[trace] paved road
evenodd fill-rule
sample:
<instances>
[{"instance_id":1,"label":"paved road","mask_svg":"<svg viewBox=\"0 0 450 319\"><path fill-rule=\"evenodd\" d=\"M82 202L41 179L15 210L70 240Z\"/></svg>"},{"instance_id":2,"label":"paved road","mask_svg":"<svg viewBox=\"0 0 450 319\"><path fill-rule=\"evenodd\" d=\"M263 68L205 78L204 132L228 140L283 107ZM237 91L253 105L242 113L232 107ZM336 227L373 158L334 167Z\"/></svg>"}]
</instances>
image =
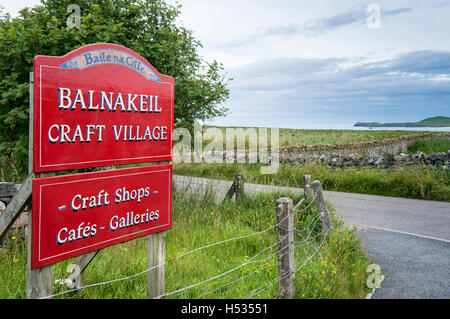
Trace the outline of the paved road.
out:
<instances>
[{"instance_id":1,"label":"paved road","mask_svg":"<svg viewBox=\"0 0 450 319\"><path fill-rule=\"evenodd\" d=\"M372 298L450 298L450 203L358 194L325 191L324 196L336 209L336 213L343 218L348 226L357 228L357 234L362 240L364 249L375 258L378 265L389 275L384 281L381 288L376 290ZM203 191L208 188L215 191L219 199L224 197L232 182L180 176L174 176L174 184L178 186L188 186L192 192ZM250 193L282 191L303 192L301 188L295 188L253 184L245 183L245 192Z\"/></svg>"}]
</instances>

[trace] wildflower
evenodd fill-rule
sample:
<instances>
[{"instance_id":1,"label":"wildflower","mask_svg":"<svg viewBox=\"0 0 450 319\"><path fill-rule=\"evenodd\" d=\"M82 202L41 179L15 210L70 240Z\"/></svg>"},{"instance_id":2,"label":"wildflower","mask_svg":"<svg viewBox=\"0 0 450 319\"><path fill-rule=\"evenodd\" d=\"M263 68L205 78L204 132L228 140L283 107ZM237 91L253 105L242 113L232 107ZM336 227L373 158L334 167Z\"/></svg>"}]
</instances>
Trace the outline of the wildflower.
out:
<instances>
[{"instance_id":1,"label":"wildflower","mask_svg":"<svg viewBox=\"0 0 450 319\"><path fill-rule=\"evenodd\" d=\"M212 215L214 215L214 212L209 213Z\"/></svg>"},{"instance_id":2,"label":"wildflower","mask_svg":"<svg viewBox=\"0 0 450 319\"><path fill-rule=\"evenodd\" d=\"M16 236L12 236L12 240L15 240L16 238Z\"/></svg>"},{"instance_id":3,"label":"wildflower","mask_svg":"<svg viewBox=\"0 0 450 319\"><path fill-rule=\"evenodd\" d=\"M325 271L323 269L322 271L322 275L325 275Z\"/></svg>"},{"instance_id":4,"label":"wildflower","mask_svg":"<svg viewBox=\"0 0 450 319\"><path fill-rule=\"evenodd\" d=\"M300 297L304 298L305 296L305 294L301 294L303 295Z\"/></svg>"}]
</instances>

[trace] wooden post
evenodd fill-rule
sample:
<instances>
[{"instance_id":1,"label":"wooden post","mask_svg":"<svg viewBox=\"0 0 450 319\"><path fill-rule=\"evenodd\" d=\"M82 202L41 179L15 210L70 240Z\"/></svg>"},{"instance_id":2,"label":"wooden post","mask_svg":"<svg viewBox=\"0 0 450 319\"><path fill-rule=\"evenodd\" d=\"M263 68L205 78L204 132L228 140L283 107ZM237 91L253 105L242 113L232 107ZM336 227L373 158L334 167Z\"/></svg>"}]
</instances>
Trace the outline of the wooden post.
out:
<instances>
[{"instance_id":1,"label":"wooden post","mask_svg":"<svg viewBox=\"0 0 450 319\"><path fill-rule=\"evenodd\" d=\"M53 282L53 265L49 265L38 269L31 270L31 248L32 226L32 209L30 209L28 213L28 234L27 257L27 276L26 295L27 299L31 299L49 296L52 294ZM30 90L29 113L29 174L33 174L33 72L30 72ZM54 171L49 173L44 173L36 174L35 177L50 176L55 176Z\"/></svg>"},{"instance_id":2,"label":"wooden post","mask_svg":"<svg viewBox=\"0 0 450 319\"><path fill-rule=\"evenodd\" d=\"M167 231L155 233L148 236L147 253L147 264L149 269L152 269L148 272L147 279L147 298L151 299L155 298L164 294L165 290L165 265L163 264L165 261L166 239ZM156 268L152 268L156 266Z\"/></svg>"},{"instance_id":3,"label":"wooden post","mask_svg":"<svg viewBox=\"0 0 450 319\"><path fill-rule=\"evenodd\" d=\"M28 299L32 299L44 297L48 296L52 294L53 284L53 265L44 266L44 267L33 270L31 270L31 248L32 226L32 209L30 209L28 213L28 234L27 257L27 274L26 297ZM36 174L37 177L46 176L53 176L55 175L55 172Z\"/></svg>"},{"instance_id":4,"label":"wooden post","mask_svg":"<svg viewBox=\"0 0 450 319\"><path fill-rule=\"evenodd\" d=\"M0 242L7 233L9 229L20 215L21 213L30 202L31 201L32 185L32 178L35 176L31 173L26 179L17 193L8 204L3 212L0 216Z\"/></svg>"},{"instance_id":5,"label":"wooden post","mask_svg":"<svg viewBox=\"0 0 450 319\"><path fill-rule=\"evenodd\" d=\"M311 188L311 176L308 174L307 174L303 176L304 194L304 198L308 198L312 195Z\"/></svg>"},{"instance_id":6,"label":"wooden post","mask_svg":"<svg viewBox=\"0 0 450 319\"><path fill-rule=\"evenodd\" d=\"M328 209L323 194L321 186L320 181L316 180L311 183L311 186L314 193L317 207L323 227L325 232L328 233L331 228L332 230L332 225Z\"/></svg>"},{"instance_id":7,"label":"wooden post","mask_svg":"<svg viewBox=\"0 0 450 319\"><path fill-rule=\"evenodd\" d=\"M242 200L244 195L244 178L242 173L237 173L236 175L235 173L235 178L233 183L227 193L223 201L224 202L227 200L232 199L233 196L235 196L235 200L238 201Z\"/></svg>"},{"instance_id":8,"label":"wooden post","mask_svg":"<svg viewBox=\"0 0 450 319\"><path fill-rule=\"evenodd\" d=\"M242 173L239 173L235 174L235 198L236 202L243 200L244 194L244 178Z\"/></svg>"},{"instance_id":9,"label":"wooden post","mask_svg":"<svg viewBox=\"0 0 450 319\"><path fill-rule=\"evenodd\" d=\"M277 236L279 244L278 255L278 267L279 289L279 297L282 299L293 299L295 296L295 287L294 283L295 275L295 262L294 237L293 201L289 198L281 198L276 201L276 214L278 226Z\"/></svg>"},{"instance_id":10,"label":"wooden post","mask_svg":"<svg viewBox=\"0 0 450 319\"><path fill-rule=\"evenodd\" d=\"M147 266L150 270L147 275L147 299L153 299L164 294L165 292L165 263L164 265L165 259L166 245L167 231L157 232L159 233L150 234L147 238ZM162 162L147 163L150 165L165 164L170 162L164 161Z\"/></svg>"}]
</instances>

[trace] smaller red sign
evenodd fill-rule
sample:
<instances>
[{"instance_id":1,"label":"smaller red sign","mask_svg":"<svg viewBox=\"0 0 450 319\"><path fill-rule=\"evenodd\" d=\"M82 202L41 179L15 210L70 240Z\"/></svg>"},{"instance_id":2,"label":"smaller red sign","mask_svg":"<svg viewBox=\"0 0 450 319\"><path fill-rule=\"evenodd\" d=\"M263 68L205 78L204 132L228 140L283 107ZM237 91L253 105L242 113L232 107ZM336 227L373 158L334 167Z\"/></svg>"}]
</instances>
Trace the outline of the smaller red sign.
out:
<instances>
[{"instance_id":1,"label":"smaller red sign","mask_svg":"<svg viewBox=\"0 0 450 319\"><path fill-rule=\"evenodd\" d=\"M153 233L172 228L172 164L165 164L107 171L51 177L37 178L33 180L32 247L32 269L37 268L92 251Z\"/></svg>"}]
</instances>

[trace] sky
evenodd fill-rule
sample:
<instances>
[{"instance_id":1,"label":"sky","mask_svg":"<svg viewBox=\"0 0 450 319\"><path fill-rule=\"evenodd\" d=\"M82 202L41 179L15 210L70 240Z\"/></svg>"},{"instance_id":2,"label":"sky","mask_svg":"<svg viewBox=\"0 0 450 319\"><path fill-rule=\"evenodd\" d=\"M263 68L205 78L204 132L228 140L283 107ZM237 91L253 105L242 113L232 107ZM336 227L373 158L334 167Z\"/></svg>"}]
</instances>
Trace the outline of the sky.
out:
<instances>
[{"instance_id":1,"label":"sky","mask_svg":"<svg viewBox=\"0 0 450 319\"><path fill-rule=\"evenodd\" d=\"M182 7L178 23L190 29L203 46L199 51L206 61L216 60L222 63L228 77L234 79L229 83L230 97L224 105L229 109L228 116L206 122L217 125L279 127L298 128L340 128L349 127L356 122L401 122L418 121L431 116L450 115L450 0L409 1L405 0L350 0L346 1L330 0L178 0ZM38 3L34 0L0 0L0 5L13 15L20 8ZM166 0L172 4L176 0Z\"/></svg>"}]
</instances>

